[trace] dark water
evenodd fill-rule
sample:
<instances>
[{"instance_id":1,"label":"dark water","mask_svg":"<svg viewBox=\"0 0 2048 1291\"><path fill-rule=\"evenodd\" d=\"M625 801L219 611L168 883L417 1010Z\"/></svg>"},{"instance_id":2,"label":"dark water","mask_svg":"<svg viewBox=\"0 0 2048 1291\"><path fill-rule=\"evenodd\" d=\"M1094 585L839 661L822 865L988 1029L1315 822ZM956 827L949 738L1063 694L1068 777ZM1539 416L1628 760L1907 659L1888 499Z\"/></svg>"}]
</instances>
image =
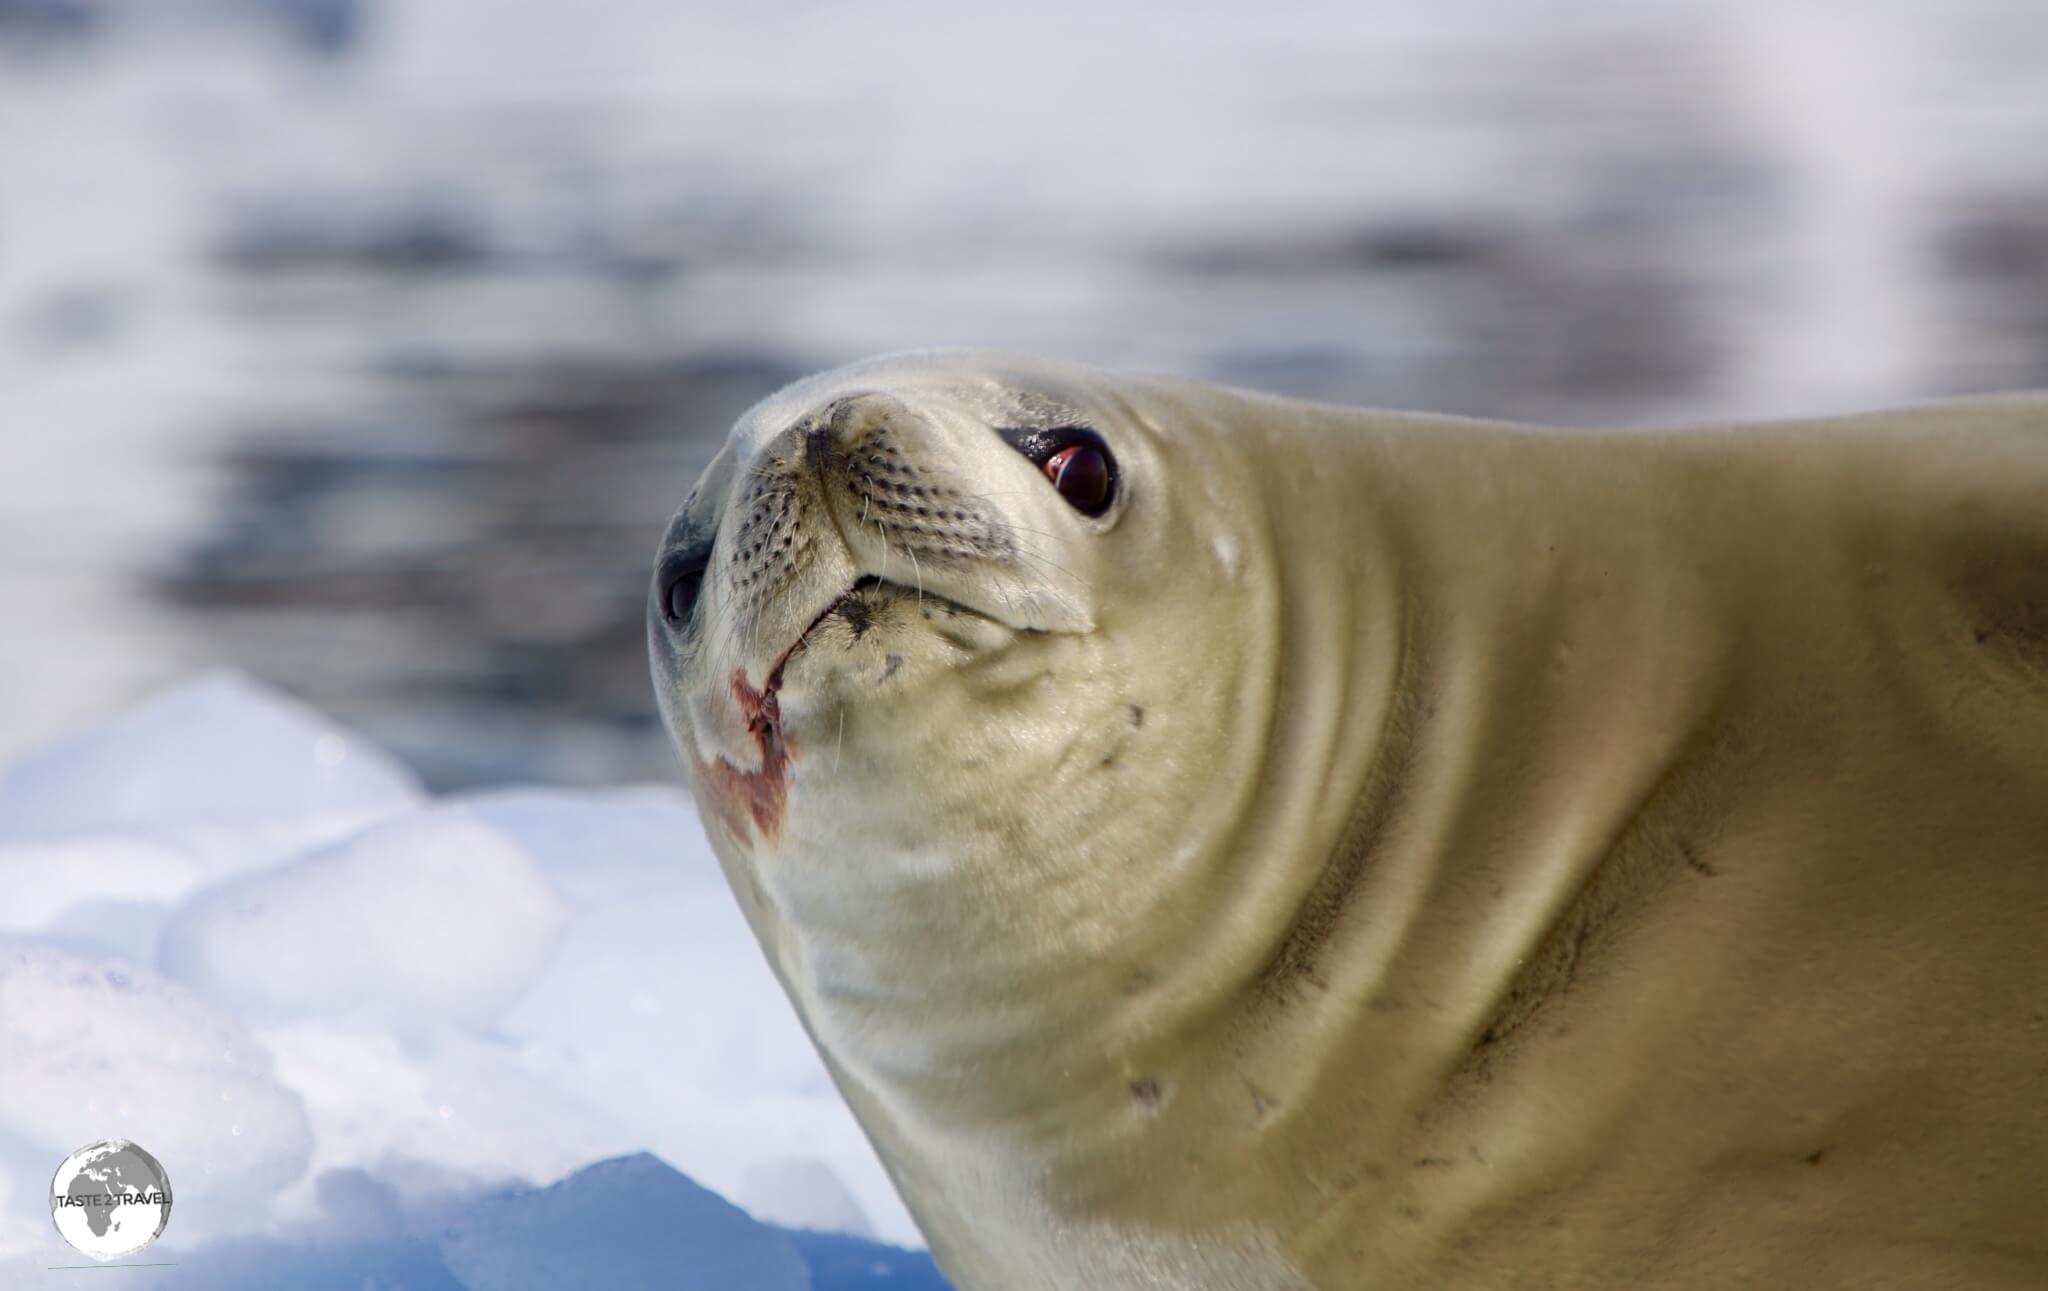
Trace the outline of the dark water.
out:
<instances>
[{"instance_id":1,"label":"dark water","mask_svg":"<svg viewBox=\"0 0 2048 1291\"><path fill-rule=\"evenodd\" d=\"M798 373L769 359L677 356L671 359L538 358L509 362L411 358L381 375L410 411L395 423L275 425L226 451L221 462L233 482L211 528L147 583L192 632L208 636L227 658L371 732L442 785L539 779L605 781L667 777L670 756L651 707L642 617L651 554L672 509L743 407Z\"/></svg>"},{"instance_id":2,"label":"dark water","mask_svg":"<svg viewBox=\"0 0 2048 1291\"><path fill-rule=\"evenodd\" d=\"M0 551L12 561L7 667L63 680L61 707L21 691L0 705L9 740L199 662L231 662L300 694L401 752L437 784L668 778L673 771L651 707L640 624L649 555L671 511L738 412L795 375L877 351L935 344L1001 345L1352 402L1534 420L1655 421L1826 411L1977 389L2048 385L2048 81L2048 14L2002 4L1587 6L1568 21L1491 2L1456 11L1311 5L1283 21L1220 5L957 12L905 2L858 15L793 2L756 8L535 4L515 20L481 4L189 5L151 25L130 5L0 5L1 107L40 127L16 136L18 185L0 195L0 247L0 320L7 436L49 433L41 409L94 402L0 492ZM131 540L116 532L141 503L67 530L48 495L77 481L190 504ZM87 582L106 595L67 610Z\"/></svg>"}]
</instances>

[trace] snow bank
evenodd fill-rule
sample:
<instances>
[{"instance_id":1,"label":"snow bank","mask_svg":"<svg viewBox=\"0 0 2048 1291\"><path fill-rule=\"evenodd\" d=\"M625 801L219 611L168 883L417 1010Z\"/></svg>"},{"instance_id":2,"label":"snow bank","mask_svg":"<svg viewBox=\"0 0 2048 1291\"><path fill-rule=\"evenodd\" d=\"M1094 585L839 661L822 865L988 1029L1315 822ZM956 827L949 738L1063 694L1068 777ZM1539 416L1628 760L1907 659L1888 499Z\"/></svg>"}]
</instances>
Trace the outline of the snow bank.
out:
<instances>
[{"instance_id":1,"label":"snow bank","mask_svg":"<svg viewBox=\"0 0 2048 1291\"><path fill-rule=\"evenodd\" d=\"M670 788L582 794L534 789L427 800L409 774L359 737L239 676L213 673L0 770L0 1285L26 1284L68 1254L49 1225L41 1195L59 1159L84 1143L114 1134L137 1139L170 1170L178 1202L163 1248L180 1266L138 1286L362 1286L688 1285L677 1278L749 1269L732 1291L781 1286L810 1259L830 1262L820 1287L936 1287L929 1260L841 1233L918 1244L917 1232L759 953L684 795ZM533 1281L534 1271L611 1242L617 1257L584 1280ZM636 1194L649 1204L637 1239L615 1224L574 1235ZM500 1200L451 1238L444 1222L494 1196Z\"/></svg>"}]
</instances>

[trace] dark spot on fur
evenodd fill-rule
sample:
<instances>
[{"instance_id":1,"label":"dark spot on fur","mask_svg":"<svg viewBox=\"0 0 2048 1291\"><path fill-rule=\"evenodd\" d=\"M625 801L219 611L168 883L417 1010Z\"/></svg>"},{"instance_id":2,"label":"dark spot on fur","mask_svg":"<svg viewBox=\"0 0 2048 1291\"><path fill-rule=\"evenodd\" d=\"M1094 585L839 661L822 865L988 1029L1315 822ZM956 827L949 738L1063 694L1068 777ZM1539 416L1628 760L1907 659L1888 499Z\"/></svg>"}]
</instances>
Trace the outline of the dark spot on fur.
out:
<instances>
[{"instance_id":1,"label":"dark spot on fur","mask_svg":"<svg viewBox=\"0 0 2048 1291\"><path fill-rule=\"evenodd\" d=\"M1681 837L1677 844L1681 857L1689 868L1704 876L1713 877L1719 874L1718 870L1699 856L1691 842Z\"/></svg>"},{"instance_id":2,"label":"dark spot on fur","mask_svg":"<svg viewBox=\"0 0 2048 1291\"><path fill-rule=\"evenodd\" d=\"M1425 1156L1417 1159L1414 1163L1415 1169L1436 1168L1452 1168L1456 1163L1449 1158L1438 1156Z\"/></svg>"},{"instance_id":3,"label":"dark spot on fur","mask_svg":"<svg viewBox=\"0 0 2048 1291\"><path fill-rule=\"evenodd\" d=\"M1163 1095L1159 1082L1150 1076L1131 1082L1129 1088L1131 1095L1138 1105L1148 1114L1155 1114L1159 1111Z\"/></svg>"},{"instance_id":4,"label":"dark spot on fur","mask_svg":"<svg viewBox=\"0 0 2048 1291\"><path fill-rule=\"evenodd\" d=\"M895 654L889 654L885 656L884 667L881 680L885 681L899 669L903 661L902 656Z\"/></svg>"},{"instance_id":5,"label":"dark spot on fur","mask_svg":"<svg viewBox=\"0 0 2048 1291\"><path fill-rule=\"evenodd\" d=\"M1953 530L1941 536L1935 554L1947 573L1949 585L1974 641L1988 650L1992 675L2027 686L2030 692L2048 673L2048 581L2042 574L2048 567L2048 551L2035 530L2019 522L2039 504L2035 498L2006 493L1996 497L1987 496L1957 510L1948 520Z\"/></svg>"},{"instance_id":6,"label":"dark spot on fur","mask_svg":"<svg viewBox=\"0 0 2048 1291\"><path fill-rule=\"evenodd\" d=\"M839 614L850 630L855 641L863 636L872 623L871 613L864 600L855 595L844 599L839 608Z\"/></svg>"},{"instance_id":7,"label":"dark spot on fur","mask_svg":"<svg viewBox=\"0 0 2048 1291\"><path fill-rule=\"evenodd\" d=\"M1800 1158L1803 1163L1810 1166L1817 1166L1822 1162L1826 1154L1826 1148L1820 1148Z\"/></svg>"},{"instance_id":8,"label":"dark spot on fur","mask_svg":"<svg viewBox=\"0 0 2048 1291\"><path fill-rule=\"evenodd\" d=\"M1132 970L1125 982L1123 989L1125 994L1135 996L1148 990L1156 983L1156 978L1150 971L1140 968Z\"/></svg>"},{"instance_id":9,"label":"dark spot on fur","mask_svg":"<svg viewBox=\"0 0 2048 1291\"><path fill-rule=\"evenodd\" d=\"M1251 1100L1255 1117L1262 1120L1279 1105L1276 1097L1248 1079L1244 1083Z\"/></svg>"},{"instance_id":10,"label":"dark spot on fur","mask_svg":"<svg viewBox=\"0 0 2048 1291\"><path fill-rule=\"evenodd\" d=\"M1098 769L1105 769L1111 767L1115 761L1115 754L1111 753L1103 756L1098 764Z\"/></svg>"},{"instance_id":11,"label":"dark spot on fur","mask_svg":"<svg viewBox=\"0 0 2048 1291\"><path fill-rule=\"evenodd\" d=\"M1128 704L1127 707L1130 724L1135 728L1142 727L1144 719L1144 711L1138 704Z\"/></svg>"}]
</instances>

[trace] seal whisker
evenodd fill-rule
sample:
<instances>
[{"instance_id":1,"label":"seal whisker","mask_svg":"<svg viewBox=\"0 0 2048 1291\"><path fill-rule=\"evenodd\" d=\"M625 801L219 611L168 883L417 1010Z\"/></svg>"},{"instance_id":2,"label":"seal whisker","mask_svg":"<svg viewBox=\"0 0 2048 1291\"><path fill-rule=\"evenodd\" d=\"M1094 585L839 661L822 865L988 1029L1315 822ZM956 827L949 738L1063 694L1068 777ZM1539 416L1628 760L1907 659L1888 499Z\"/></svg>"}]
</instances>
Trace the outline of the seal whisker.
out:
<instances>
[{"instance_id":1,"label":"seal whisker","mask_svg":"<svg viewBox=\"0 0 2048 1291\"><path fill-rule=\"evenodd\" d=\"M887 533L888 527L886 521L876 520L876 532L883 549L883 558L877 575L886 581L888 575L888 568L891 549Z\"/></svg>"},{"instance_id":2,"label":"seal whisker","mask_svg":"<svg viewBox=\"0 0 2048 1291\"><path fill-rule=\"evenodd\" d=\"M1069 579L1079 581L1074 571L1042 554L1021 546L1014 549L1012 554L1015 558L1034 562L1043 568L1035 572L1044 573L1047 568L1065 576Z\"/></svg>"}]
</instances>

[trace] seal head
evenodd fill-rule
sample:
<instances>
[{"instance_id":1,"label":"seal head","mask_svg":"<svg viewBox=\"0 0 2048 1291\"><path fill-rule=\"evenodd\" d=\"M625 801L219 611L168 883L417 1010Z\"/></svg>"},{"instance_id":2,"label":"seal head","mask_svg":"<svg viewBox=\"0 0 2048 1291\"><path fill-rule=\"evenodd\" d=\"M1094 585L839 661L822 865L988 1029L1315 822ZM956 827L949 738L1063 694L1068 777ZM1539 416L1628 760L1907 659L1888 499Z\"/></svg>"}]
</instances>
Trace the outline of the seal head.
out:
<instances>
[{"instance_id":1,"label":"seal head","mask_svg":"<svg viewBox=\"0 0 2048 1291\"><path fill-rule=\"evenodd\" d=\"M1262 886L1241 876L1216 891L1252 819L1279 679L1270 665L1288 580L1272 544L1275 499L1245 487L1272 446L1254 434L1211 438L1174 423L1169 392L1141 408L1129 382L1032 360L950 353L892 358L833 372L783 391L747 413L673 522L657 560L648 616L657 693L721 861L772 961L936 1246L946 1247L962 1190L912 1176L933 1156L999 1158L1003 1138L1053 1136L1024 1154L1100 1149L1057 1113L1057 1073L1085 1060L1113 1125L1155 1116L1177 1093L1151 1075L1131 1045L1217 1003L1220 988L1273 954L1272 937L1230 904ZM1011 1211L1043 1180L990 1183ZM1285 866L1273 868L1264 902L1292 900Z\"/></svg>"}]
</instances>

